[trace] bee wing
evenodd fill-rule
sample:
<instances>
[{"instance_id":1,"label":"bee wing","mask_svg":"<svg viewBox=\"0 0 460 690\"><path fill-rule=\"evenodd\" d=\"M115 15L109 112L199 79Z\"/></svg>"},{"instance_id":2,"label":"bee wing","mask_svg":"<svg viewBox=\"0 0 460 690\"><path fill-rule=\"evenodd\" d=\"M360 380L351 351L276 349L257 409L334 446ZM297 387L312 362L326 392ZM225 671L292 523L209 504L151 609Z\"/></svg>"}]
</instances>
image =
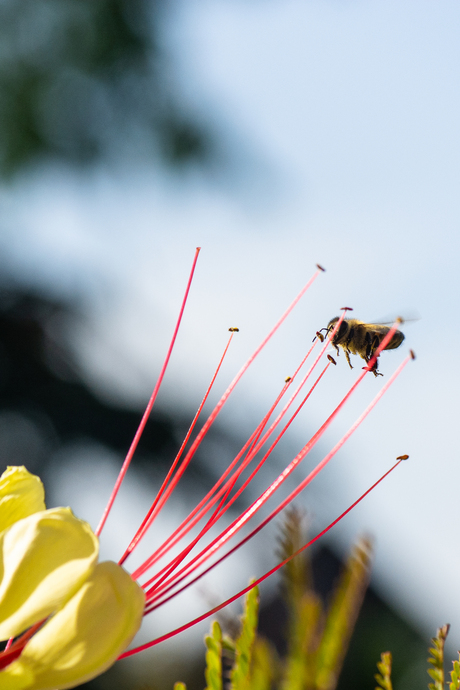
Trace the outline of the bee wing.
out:
<instances>
[{"instance_id":1,"label":"bee wing","mask_svg":"<svg viewBox=\"0 0 460 690\"><path fill-rule=\"evenodd\" d=\"M376 320L376 323L371 325L391 326L398 318L401 320L401 324L405 324L411 322L419 321L421 317L419 313L415 311L411 311L409 312L404 312L405 315L387 316L384 318Z\"/></svg>"}]
</instances>

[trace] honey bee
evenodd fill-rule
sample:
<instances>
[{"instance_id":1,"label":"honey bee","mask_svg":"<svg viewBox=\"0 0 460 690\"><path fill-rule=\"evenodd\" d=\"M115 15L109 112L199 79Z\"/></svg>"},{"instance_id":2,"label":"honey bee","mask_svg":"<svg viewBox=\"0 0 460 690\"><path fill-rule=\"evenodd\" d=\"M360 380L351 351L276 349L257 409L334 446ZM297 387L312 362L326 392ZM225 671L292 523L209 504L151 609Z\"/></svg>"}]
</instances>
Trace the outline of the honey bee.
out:
<instances>
[{"instance_id":1,"label":"honey bee","mask_svg":"<svg viewBox=\"0 0 460 690\"><path fill-rule=\"evenodd\" d=\"M382 324L370 324L354 319L344 319L332 339L332 344L339 355L339 347L342 348L350 368L353 368L350 360L350 354L359 355L365 360L366 364L368 364L383 340L390 330L389 326ZM405 338L404 334L397 329L384 349L386 350L395 349L399 347ZM334 328L340 317L334 317L328 324L327 328L322 329L316 334L320 340L324 340ZM378 358L371 369L375 377L382 375L378 370ZM326 331L326 336L321 335L321 331Z\"/></svg>"}]
</instances>

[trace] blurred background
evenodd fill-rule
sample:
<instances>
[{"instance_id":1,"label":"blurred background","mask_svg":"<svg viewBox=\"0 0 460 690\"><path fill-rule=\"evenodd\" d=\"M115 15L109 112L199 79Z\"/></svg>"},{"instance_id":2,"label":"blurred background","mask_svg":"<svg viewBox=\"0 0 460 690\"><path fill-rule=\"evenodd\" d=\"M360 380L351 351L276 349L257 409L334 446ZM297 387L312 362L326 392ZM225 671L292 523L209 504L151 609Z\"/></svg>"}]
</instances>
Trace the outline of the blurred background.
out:
<instances>
[{"instance_id":1,"label":"blurred background","mask_svg":"<svg viewBox=\"0 0 460 690\"><path fill-rule=\"evenodd\" d=\"M316 333L346 304L365 322L407 317L404 346L381 357L380 370L388 377L412 347L418 356L298 505L308 511L311 532L318 531L361 494L404 452L411 458L338 526L317 550L319 585L333 579L337 564L358 533L374 535L376 552L369 606L359 625L341 687L371 687L378 653L390 648L398 665L395 689L426 686L426 642L440 624L451 622L450 651L458 649L460 640L458 466L456 430L459 378L456 356L460 209L459 205L460 7L454 0L397 2L265 0L4 0L0 1L0 321L0 457L3 464L23 464L44 478L50 505L68 504L95 527L165 356L196 246L203 246L185 318L156 409L102 541L103 557L114 558L124 549L176 451L214 370L231 325L241 328L221 375L216 398L320 263L327 269L240 385L158 527L157 539L194 505L206 482L216 478L269 406L286 375L291 374ZM121 665L87 687L164 688L181 679L202 688L203 627ZM143 641L177 626L233 592L275 562L276 527L188 598L146 625ZM268 470L268 478L283 468L321 423L361 371L359 361L351 371L342 355ZM331 448L387 379L368 376L296 481ZM273 602L278 586L275 580L262 590L262 604Z\"/></svg>"}]
</instances>

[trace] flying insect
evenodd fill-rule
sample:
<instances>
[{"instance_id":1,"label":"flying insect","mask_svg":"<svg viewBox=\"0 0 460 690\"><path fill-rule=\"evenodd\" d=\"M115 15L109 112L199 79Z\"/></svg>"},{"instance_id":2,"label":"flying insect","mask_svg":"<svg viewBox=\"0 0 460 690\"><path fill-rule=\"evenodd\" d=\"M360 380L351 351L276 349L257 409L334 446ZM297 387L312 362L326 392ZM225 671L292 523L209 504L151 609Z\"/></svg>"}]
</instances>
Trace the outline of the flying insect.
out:
<instances>
[{"instance_id":1,"label":"flying insect","mask_svg":"<svg viewBox=\"0 0 460 690\"><path fill-rule=\"evenodd\" d=\"M334 335L331 341L338 355L340 346L342 348L350 368L353 368L350 359L350 354L361 356L368 365L381 343L390 330L389 325L368 323L355 319L343 319L337 331ZM397 329L384 349L386 350L395 349L399 347L405 338L404 334ZM339 320L339 317L335 317L329 322L327 327L322 329L316 334L320 340L324 340L333 330L336 324ZM383 375L378 370L378 360L377 358L371 369L375 376ZM326 331L326 335L322 335L321 331Z\"/></svg>"}]
</instances>

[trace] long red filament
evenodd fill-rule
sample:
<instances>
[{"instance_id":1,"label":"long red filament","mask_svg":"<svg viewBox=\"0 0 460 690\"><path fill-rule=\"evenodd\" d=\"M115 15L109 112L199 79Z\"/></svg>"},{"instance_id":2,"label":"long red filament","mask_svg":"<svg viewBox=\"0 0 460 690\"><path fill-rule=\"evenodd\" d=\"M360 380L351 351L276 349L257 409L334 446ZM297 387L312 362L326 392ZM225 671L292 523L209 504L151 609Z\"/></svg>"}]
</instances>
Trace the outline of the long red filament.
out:
<instances>
[{"instance_id":1,"label":"long red filament","mask_svg":"<svg viewBox=\"0 0 460 690\"><path fill-rule=\"evenodd\" d=\"M279 328L317 277L321 272L321 270L317 270L312 277L299 293L283 314L279 320L255 351L248 359L234 378L201 429L188 452L183 462L184 470L193 457L206 434L239 381L250 366ZM157 512L161 509L168 499L170 494L167 490L160 500L156 508Z\"/></svg>"},{"instance_id":2,"label":"long red filament","mask_svg":"<svg viewBox=\"0 0 460 690\"><path fill-rule=\"evenodd\" d=\"M205 505L188 525L187 527L183 527L185 520L182 525L172 536L172 542L168 542L168 549L164 548L165 544L162 545L162 556L174 544L190 530L212 506L221 496L226 494L231 488L266 440L269 434L268 433L259 441L253 450L249 449L247 457L233 475L216 495ZM144 585L144 587L161 577L166 569L170 569L172 565L176 566L211 527L224 512L221 510L218 515L215 514L192 543L187 546L185 550L174 559L173 563L163 569ZM265 455L255 471L251 474L250 479L245 482L244 488L246 487L269 456L276 445L304 404L330 364L329 362L324 370L311 389L289 422ZM282 391L264 419L250 438L251 443L254 447L254 442L256 441L272 412L287 389L294 379L294 377L284 386ZM278 417L275 424L270 427L270 433L296 397L319 360L319 357L308 373L304 378L298 389L285 407L283 411ZM144 572L153 565L153 562L158 560L159 556L158 551L146 560L133 574L136 579ZM216 487L235 465L247 448L248 442L240 452L220 479L214 486L204 499L207 499L212 493ZM233 503L240 494L242 490L241 488L238 493L225 508L225 511ZM294 376L299 372L299 366ZM178 530L181 530L180 535L177 535ZM202 503L198 504L201 508ZM306 360L306 356L302 363Z\"/></svg>"},{"instance_id":3,"label":"long red filament","mask_svg":"<svg viewBox=\"0 0 460 690\"><path fill-rule=\"evenodd\" d=\"M199 246L196 250L179 315L167 353L166 357L150 399L130 447L115 484L113 490L95 533L99 537L104 526L129 466L156 399L168 365L172 352L185 308L200 250Z\"/></svg>"},{"instance_id":4,"label":"long red filament","mask_svg":"<svg viewBox=\"0 0 460 690\"><path fill-rule=\"evenodd\" d=\"M290 556L284 560L239 592L212 609L182 626L145 644L127 651L120 655L119 659L128 657L152 647L184 631L218 612L242 596L276 572L294 558L308 548L325 534L350 512L355 507L395 469L402 461L400 460L392 467L336 519L306 544Z\"/></svg>"},{"instance_id":5,"label":"long red filament","mask_svg":"<svg viewBox=\"0 0 460 690\"><path fill-rule=\"evenodd\" d=\"M208 558L248 522L252 517L266 502L271 496L283 483L310 451L327 429L366 374L372 367L380 352L391 339L396 329L397 321L382 341L374 356L343 399L325 422L304 447L301 451L272 484L240 517L224 530L220 536L214 540L191 561L185 568L190 569L194 563L198 565ZM149 558L132 575L136 579L151 566ZM146 593L152 595L158 592L157 584ZM343 318L343 314L330 336L330 341ZM151 583L151 581L158 579L159 573L146 583L144 587ZM183 569L177 572L178 577L183 573ZM186 552L190 552L191 548L187 547ZM176 564L181 556L175 560ZM322 348L323 352L327 344ZM171 570L170 566L166 567Z\"/></svg>"},{"instance_id":6,"label":"long red filament","mask_svg":"<svg viewBox=\"0 0 460 690\"><path fill-rule=\"evenodd\" d=\"M261 351L276 332L321 272L319 268L298 294L266 337L251 356L245 363L232 381L201 429L191 446L184 459L179 471L186 467L193 457L200 444L230 395L239 381ZM159 501L153 514L161 509L166 502L171 492L169 486ZM133 576L135 579L140 574L138 569Z\"/></svg>"},{"instance_id":7,"label":"long red filament","mask_svg":"<svg viewBox=\"0 0 460 690\"><path fill-rule=\"evenodd\" d=\"M173 463L172 464L152 505L128 547L119 562L119 565L122 565L130 553L131 553L150 527L155 517L154 511L171 478L194 429L203 408L208 398L226 355L235 332L231 332L230 336L227 343L218 365L201 403L195 415ZM174 489L181 475L170 483Z\"/></svg>"},{"instance_id":8,"label":"long red filament","mask_svg":"<svg viewBox=\"0 0 460 690\"><path fill-rule=\"evenodd\" d=\"M308 399L319 381L322 377L327 369L330 365L329 361L313 386L304 398L288 422L259 462L257 466L239 489L228 501L225 506L222 505L223 499L214 514L199 534L183 552L175 559L168 570L168 574L184 559L196 544L234 503L260 470L272 452L274 448L285 433ZM231 490L238 478L249 462L253 459L254 455L252 455L245 460L245 464L239 468L229 483L229 490ZM151 594L158 595L161 583L166 579L163 576L160 581L156 582L154 587L150 588L147 592L147 597ZM210 548L214 542L211 542L196 558L202 561L202 557L206 550ZM143 585L144 589L157 579L157 575ZM189 571L191 565L196 561L194 559L184 568ZM185 571L184 570L177 572L177 577ZM207 560L208 556L203 560Z\"/></svg>"},{"instance_id":9,"label":"long red filament","mask_svg":"<svg viewBox=\"0 0 460 690\"><path fill-rule=\"evenodd\" d=\"M219 503L213 514L208 520L197 536L191 541L183 551L144 585L144 589L154 581L157 580L156 586L160 585L179 564L185 559L188 554L194 547L211 528L213 524L217 521L219 512L228 495L231 491L238 478L252 458L251 452L268 420L273 410L276 406L286 390L288 383L285 385L267 414L250 438L250 442L245 444L243 448L232 463L237 459L241 458L242 454L247 450L247 456L238 469L234 472L232 477L223 485L221 490L212 498L207 503L193 521L189 522L185 531L180 536L181 539L201 518L219 499ZM175 539L173 543L168 541L168 551L173 544L177 543L178 539ZM144 568L146 564L143 564L140 569ZM149 559L149 567L151 567L150 558ZM215 490L216 484L211 491Z\"/></svg>"},{"instance_id":10,"label":"long red filament","mask_svg":"<svg viewBox=\"0 0 460 690\"><path fill-rule=\"evenodd\" d=\"M218 489L240 460L246 451L255 455L268 438L295 398L304 384L307 376L304 380L270 428L252 451L251 450L261 433L269 418L286 391L293 383L296 376L313 349L314 345L309 350L294 374L286 384L267 414L237 455L215 484L181 524L162 544L149 558L143 565L144 569L149 568L156 562L193 528L193 527L223 494L228 482L218 491ZM160 571L155 577L159 576L164 571ZM215 493L214 499L209 498Z\"/></svg>"},{"instance_id":11,"label":"long red filament","mask_svg":"<svg viewBox=\"0 0 460 690\"><path fill-rule=\"evenodd\" d=\"M411 355L408 355L361 415L343 437L325 457L308 475L264 520L224 556L204 572L207 572L254 536L264 527L306 488L335 455L368 415L380 399L400 374L411 359ZM245 518L245 513L250 512L252 508L261 502L262 497L267 496L262 502L266 502L271 494L271 488L277 484L279 477L254 503L217 538L182 570L176 574L176 580L172 580L173 586L177 584L195 570L228 541L247 521L251 515ZM164 593L165 587L161 588L154 587L147 592L147 597L152 601L159 598L160 594ZM294 463L300 456L304 457L305 448L309 445L307 444L292 462ZM166 589L171 590L171 582ZM261 507L262 503L257 507L257 511Z\"/></svg>"}]
</instances>

